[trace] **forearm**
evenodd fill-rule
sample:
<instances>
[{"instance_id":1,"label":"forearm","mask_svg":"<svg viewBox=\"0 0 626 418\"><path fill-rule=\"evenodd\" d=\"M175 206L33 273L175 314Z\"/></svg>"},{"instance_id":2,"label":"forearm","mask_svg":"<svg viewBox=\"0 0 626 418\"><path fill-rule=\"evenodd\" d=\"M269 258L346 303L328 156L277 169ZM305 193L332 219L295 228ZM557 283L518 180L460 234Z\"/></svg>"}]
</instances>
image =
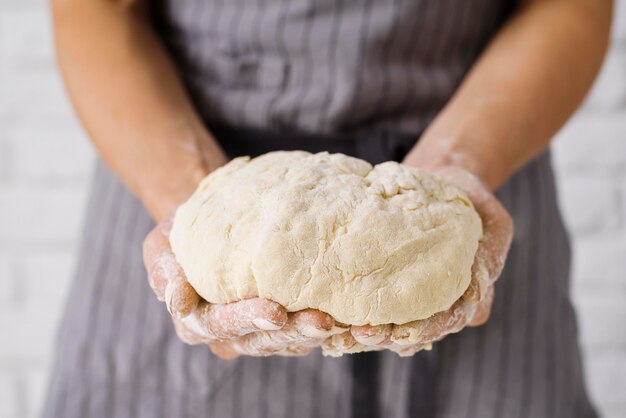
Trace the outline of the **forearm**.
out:
<instances>
[{"instance_id":1,"label":"forearm","mask_svg":"<svg viewBox=\"0 0 626 418\"><path fill-rule=\"evenodd\" d=\"M477 175L492 189L499 187L515 171L546 147L552 137L577 107L587 92L602 62L608 41L612 3L608 0L535 0L521 8L495 37L466 78L455 95L433 122L407 158L408 163L425 167L447 164L460 165Z\"/></svg>"},{"instance_id":2,"label":"forearm","mask_svg":"<svg viewBox=\"0 0 626 418\"><path fill-rule=\"evenodd\" d=\"M189 100L171 62L138 5L127 2L92 0L53 0L53 11L58 59L70 97L83 124L101 156L117 174L142 201L155 219L161 219L189 195L202 177L225 161L223 153L207 132Z\"/></svg>"}]
</instances>

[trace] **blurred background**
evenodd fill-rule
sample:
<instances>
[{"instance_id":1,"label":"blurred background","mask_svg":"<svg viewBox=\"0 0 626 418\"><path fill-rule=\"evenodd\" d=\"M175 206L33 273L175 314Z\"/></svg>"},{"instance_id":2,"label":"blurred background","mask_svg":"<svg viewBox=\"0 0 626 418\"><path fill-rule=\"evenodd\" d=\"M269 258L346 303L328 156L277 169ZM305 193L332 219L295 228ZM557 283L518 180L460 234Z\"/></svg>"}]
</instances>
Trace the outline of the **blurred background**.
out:
<instances>
[{"instance_id":1,"label":"blurred background","mask_svg":"<svg viewBox=\"0 0 626 418\"><path fill-rule=\"evenodd\" d=\"M36 417L44 396L56 330L73 273L94 153L70 106L55 65L48 6L44 0L0 0L0 417ZM626 0L617 0L611 47L600 76L584 105L557 137L553 146L562 209L572 237L575 258L572 292L578 312L586 372L592 397L603 416L610 418L626 417Z\"/></svg>"}]
</instances>

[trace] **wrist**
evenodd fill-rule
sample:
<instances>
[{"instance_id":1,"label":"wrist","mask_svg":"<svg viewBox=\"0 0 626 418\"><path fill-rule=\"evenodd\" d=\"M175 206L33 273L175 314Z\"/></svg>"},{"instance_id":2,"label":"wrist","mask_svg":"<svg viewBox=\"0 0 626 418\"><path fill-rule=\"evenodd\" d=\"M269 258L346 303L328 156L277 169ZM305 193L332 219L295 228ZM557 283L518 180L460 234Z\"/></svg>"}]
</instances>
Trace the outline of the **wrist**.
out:
<instances>
[{"instance_id":1,"label":"wrist","mask_svg":"<svg viewBox=\"0 0 626 418\"><path fill-rule=\"evenodd\" d=\"M140 188L139 197L143 204L156 222L158 222L172 214L176 208L186 201L196 189L201 180L213 171L226 163L228 159L220 149L210 153L204 150L201 154L182 159L172 157L167 167L160 167L155 171L155 175L148 176Z\"/></svg>"},{"instance_id":2,"label":"wrist","mask_svg":"<svg viewBox=\"0 0 626 418\"><path fill-rule=\"evenodd\" d=\"M166 179L161 176L149 179L143 183L140 190L139 197L145 207L155 221L158 222L171 215L179 205L183 203L193 192L203 177L209 174L201 166L196 167L187 167L181 170L167 170L172 175Z\"/></svg>"},{"instance_id":3,"label":"wrist","mask_svg":"<svg viewBox=\"0 0 626 418\"><path fill-rule=\"evenodd\" d=\"M444 137L424 136L406 156L404 163L426 170L433 170L445 166L454 166L459 167L475 175L492 191L504 183L510 174L505 156L499 155L488 147L482 147L470 138L462 137Z\"/></svg>"}]
</instances>

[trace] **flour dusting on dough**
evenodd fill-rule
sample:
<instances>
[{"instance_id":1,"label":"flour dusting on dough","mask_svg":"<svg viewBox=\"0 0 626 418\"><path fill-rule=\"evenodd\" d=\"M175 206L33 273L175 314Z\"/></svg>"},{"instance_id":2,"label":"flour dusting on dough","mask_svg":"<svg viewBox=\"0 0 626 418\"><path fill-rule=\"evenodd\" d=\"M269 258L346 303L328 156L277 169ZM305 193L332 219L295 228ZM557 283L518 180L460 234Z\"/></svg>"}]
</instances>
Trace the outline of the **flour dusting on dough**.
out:
<instances>
[{"instance_id":1,"label":"flour dusting on dough","mask_svg":"<svg viewBox=\"0 0 626 418\"><path fill-rule=\"evenodd\" d=\"M258 296L276 301L290 311L313 308L326 312L342 323L357 325L400 324L425 318L447 309L464 293L470 282L471 268L482 231L481 219L464 193L433 175L395 162L387 162L374 166L362 160L340 154L277 151L256 158L242 157L236 158L204 179L192 197L178 209L170 236L172 248L189 281L202 297L212 303L226 303Z\"/></svg>"}]
</instances>

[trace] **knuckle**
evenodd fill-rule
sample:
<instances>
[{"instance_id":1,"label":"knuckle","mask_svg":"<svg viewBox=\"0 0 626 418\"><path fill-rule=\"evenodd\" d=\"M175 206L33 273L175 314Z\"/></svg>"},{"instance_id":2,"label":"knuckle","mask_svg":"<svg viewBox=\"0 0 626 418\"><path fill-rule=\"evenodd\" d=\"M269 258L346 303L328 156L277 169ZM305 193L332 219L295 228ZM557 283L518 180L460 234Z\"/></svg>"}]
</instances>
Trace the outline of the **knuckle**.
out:
<instances>
[{"instance_id":1,"label":"knuckle","mask_svg":"<svg viewBox=\"0 0 626 418\"><path fill-rule=\"evenodd\" d=\"M174 321L174 326L175 332L179 339L185 343L191 345L198 344L198 340L191 331L188 330L184 325Z\"/></svg>"},{"instance_id":2,"label":"knuckle","mask_svg":"<svg viewBox=\"0 0 626 418\"><path fill-rule=\"evenodd\" d=\"M232 346L223 342L213 342L208 344L210 349L212 353L222 359L226 360L230 360L237 357L241 354L235 350Z\"/></svg>"},{"instance_id":3,"label":"knuckle","mask_svg":"<svg viewBox=\"0 0 626 418\"><path fill-rule=\"evenodd\" d=\"M149 272L148 277L149 284L157 299L161 302L165 302L165 290L163 285L155 275L150 273Z\"/></svg>"},{"instance_id":4,"label":"knuckle","mask_svg":"<svg viewBox=\"0 0 626 418\"><path fill-rule=\"evenodd\" d=\"M169 282L165 287L165 301L171 314L177 317L182 318L187 316L192 313L199 301L199 298L196 292L189 286L187 287L176 282Z\"/></svg>"}]
</instances>

